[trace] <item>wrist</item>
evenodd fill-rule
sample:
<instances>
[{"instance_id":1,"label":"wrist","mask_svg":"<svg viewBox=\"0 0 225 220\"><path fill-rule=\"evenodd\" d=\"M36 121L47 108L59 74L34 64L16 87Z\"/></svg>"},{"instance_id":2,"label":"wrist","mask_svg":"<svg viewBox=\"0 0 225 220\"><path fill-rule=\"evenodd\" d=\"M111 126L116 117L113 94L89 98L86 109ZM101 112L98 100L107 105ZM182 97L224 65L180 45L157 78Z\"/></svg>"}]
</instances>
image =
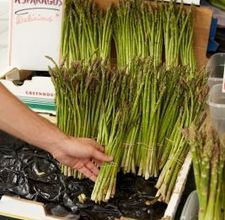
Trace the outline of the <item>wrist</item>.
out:
<instances>
[{"instance_id":1,"label":"wrist","mask_svg":"<svg viewBox=\"0 0 225 220\"><path fill-rule=\"evenodd\" d=\"M62 133L62 134L57 137L53 142L48 143L47 147L46 148L46 149L49 153L53 155L53 157L57 157L58 154L63 154L63 150L66 145L68 145L68 143L70 139L70 137Z\"/></svg>"}]
</instances>

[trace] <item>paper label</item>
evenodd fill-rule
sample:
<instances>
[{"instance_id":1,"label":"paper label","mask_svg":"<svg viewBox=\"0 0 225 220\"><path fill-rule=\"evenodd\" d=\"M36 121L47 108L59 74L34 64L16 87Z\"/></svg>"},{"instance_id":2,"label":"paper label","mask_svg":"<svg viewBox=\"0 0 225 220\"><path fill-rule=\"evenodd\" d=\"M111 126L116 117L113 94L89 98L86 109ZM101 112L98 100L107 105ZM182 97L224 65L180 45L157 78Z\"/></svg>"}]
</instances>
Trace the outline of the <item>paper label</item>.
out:
<instances>
[{"instance_id":1,"label":"paper label","mask_svg":"<svg viewBox=\"0 0 225 220\"><path fill-rule=\"evenodd\" d=\"M180 3L181 3L181 2L185 4L189 4L200 5L200 0L178 0L175 2ZM172 1L170 0L163 0L166 1Z\"/></svg>"},{"instance_id":2,"label":"paper label","mask_svg":"<svg viewBox=\"0 0 225 220\"><path fill-rule=\"evenodd\" d=\"M50 56L57 62L59 61L60 49L61 25L63 5L63 0L12 0L10 4L10 23L9 44L9 65L16 67L20 69L33 70L39 70L41 71L48 70L48 66L51 62L44 56Z\"/></svg>"}]
</instances>

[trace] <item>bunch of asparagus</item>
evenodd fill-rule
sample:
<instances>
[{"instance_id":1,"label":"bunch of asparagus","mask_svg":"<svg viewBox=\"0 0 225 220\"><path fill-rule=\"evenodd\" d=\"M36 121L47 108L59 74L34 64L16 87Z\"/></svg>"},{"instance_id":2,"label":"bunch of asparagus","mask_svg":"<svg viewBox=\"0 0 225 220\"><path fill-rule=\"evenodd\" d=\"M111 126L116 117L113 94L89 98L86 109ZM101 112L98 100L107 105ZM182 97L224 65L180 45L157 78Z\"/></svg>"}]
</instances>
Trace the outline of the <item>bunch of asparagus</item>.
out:
<instances>
[{"instance_id":1,"label":"bunch of asparagus","mask_svg":"<svg viewBox=\"0 0 225 220\"><path fill-rule=\"evenodd\" d=\"M110 8L106 11L100 10L94 2L90 0L65 0L65 6L63 20L62 34L61 45L61 53L62 59L66 59L66 65L70 66L71 62L78 60L82 60L87 61L90 59L100 58L104 61L109 61L111 49L112 29L112 11Z\"/></svg>"},{"instance_id":2,"label":"bunch of asparagus","mask_svg":"<svg viewBox=\"0 0 225 220\"><path fill-rule=\"evenodd\" d=\"M180 68L175 68L175 72L182 75L176 85L176 89L174 91L177 97L176 96L177 101L175 102L173 107L178 110L171 110L170 115L166 115L161 119L163 120L161 130L164 130L163 124L170 121L170 117L173 122L172 127L168 130L169 132L165 135L163 145L163 149L159 155L158 153L159 165L161 171L156 186L158 189L157 195L160 196L160 199L166 202L169 202L175 183L177 177L181 167L190 149L181 130L187 128L194 122L198 122L200 114L204 109L206 101L208 90L206 83L206 75L204 71L198 72L193 75L195 76L190 76L189 69ZM170 111L170 107L166 110ZM173 104L169 102L169 104Z\"/></svg>"},{"instance_id":3,"label":"bunch of asparagus","mask_svg":"<svg viewBox=\"0 0 225 220\"><path fill-rule=\"evenodd\" d=\"M165 63L168 68L175 66L179 64L186 65L193 71L194 71L196 67L193 49L193 15L192 8L185 9L182 3L180 6L176 6L176 1L171 1L167 4L163 4L162 8L163 20L163 27L165 50Z\"/></svg>"},{"instance_id":4,"label":"bunch of asparagus","mask_svg":"<svg viewBox=\"0 0 225 220\"><path fill-rule=\"evenodd\" d=\"M115 68L111 78L108 89L105 90L106 98L102 107L101 116L99 122L98 136L97 141L105 146L105 150L106 154L113 156L114 160L113 163L105 163L101 168L92 193L91 199L96 202L107 201L114 196L115 193L117 173L121 167L127 172L128 172L135 168L133 163L135 154L133 150L138 132L139 124L139 117L140 97L143 87L142 73L140 71L137 77L135 77L130 74L125 74L125 71L122 72ZM139 69L143 67L141 65Z\"/></svg>"},{"instance_id":5,"label":"bunch of asparagus","mask_svg":"<svg viewBox=\"0 0 225 220\"><path fill-rule=\"evenodd\" d=\"M225 201L224 199L225 187L224 183L225 179L225 145L224 138L219 137L217 133L213 129L209 120L207 118L203 123L194 125L188 130L187 135L191 149L192 153L195 180L199 201L199 213L198 220L220 220L225 218L224 210L225 208Z\"/></svg>"},{"instance_id":6,"label":"bunch of asparagus","mask_svg":"<svg viewBox=\"0 0 225 220\"><path fill-rule=\"evenodd\" d=\"M142 175L145 179L149 179L151 177L157 177L159 173L159 169L157 160L158 146L158 134L160 127L159 121L161 117L161 108L163 99L166 89L166 83L165 78L167 73L163 67L154 69L152 63L144 62L142 65L144 69L144 90L141 97L141 125L140 134L138 142L138 155L139 157L136 163L139 168L138 175Z\"/></svg>"},{"instance_id":7,"label":"bunch of asparagus","mask_svg":"<svg viewBox=\"0 0 225 220\"><path fill-rule=\"evenodd\" d=\"M72 63L71 67L67 68L63 64L60 68L56 65L54 69L50 69L50 72L56 91L57 120L59 128L69 135L77 137L87 137L96 139L98 134L100 116L102 112L102 106L105 101L107 93L106 92L112 77L111 70L102 60L97 59L87 62L77 61ZM62 170L65 175L77 177L82 177L76 172L71 170L70 168L62 166Z\"/></svg>"},{"instance_id":8,"label":"bunch of asparagus","mask_svg":"<svg viewBox=\"0 0 225 220\"><path fill-rule=\"evenodd\" d=\"M125 0L120 2L116 10L115 15L115 22L113 30L113 34L116 48L117 62L118 67L121 68L130 67L132 60L138 57L143 58L150 55L155 65L156 66L162 63L162 48L163 44L162 39L163 39L162 26L162 15L159 6L155 7L149 6L151 5L144 1L138 0L131 1Z\"/></svg>"}]
</instances>

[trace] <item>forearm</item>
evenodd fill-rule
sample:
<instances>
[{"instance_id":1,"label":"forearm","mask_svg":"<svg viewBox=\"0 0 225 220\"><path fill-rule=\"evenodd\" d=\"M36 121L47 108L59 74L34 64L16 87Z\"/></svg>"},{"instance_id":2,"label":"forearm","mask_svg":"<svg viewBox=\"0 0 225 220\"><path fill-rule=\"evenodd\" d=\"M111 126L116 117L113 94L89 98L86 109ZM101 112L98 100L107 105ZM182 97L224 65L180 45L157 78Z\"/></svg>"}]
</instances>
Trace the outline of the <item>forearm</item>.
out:
<instances>
[{"instance_id":1,"label":"forearm","mask_svg":"<svg viewBox=\"0 0 225 220\"><path fill-rule=\"evenodd\" d=\"M58 144L68 137L62 133L56 126L49 122L45 119L39 116L28 108L15 97L0 83L0 130L3 130L12 135L24 140L29 143L51 152L52 148L57 147Z\"/></svg>"},{"instance_id":2,"label":"forearm","mask_svg":"<svg viewBox=\"0 0 225 220\"><path fill-rule=\"evenodd\" d=\"M15 97L0 83L0 130L4 130L8 133L26 141L29 143L39 147L49 152L60 162L77 170L94 181L96 180L99 171L95 164L100 164L104 162L111 162L113 158L106 156L103 152L103 148L98 143L91 139L85 138L75 138L67 136L62 132L54 125L45 119L39 116L28 108Z\"/></svg>"}]
</instances>

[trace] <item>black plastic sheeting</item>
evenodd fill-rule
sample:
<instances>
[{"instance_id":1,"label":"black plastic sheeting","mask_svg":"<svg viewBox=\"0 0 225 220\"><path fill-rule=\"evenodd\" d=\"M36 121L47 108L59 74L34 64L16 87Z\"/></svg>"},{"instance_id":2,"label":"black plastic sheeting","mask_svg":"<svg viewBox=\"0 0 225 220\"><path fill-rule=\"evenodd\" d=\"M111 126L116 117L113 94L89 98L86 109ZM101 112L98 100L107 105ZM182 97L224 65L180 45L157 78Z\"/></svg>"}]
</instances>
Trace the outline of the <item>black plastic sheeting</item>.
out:
<instances>
[{"instance_id":1,"label":"black plastic sheeting","mask_svg":"<svg viewBox=\"0 0 225 220\"><path fill-rule=\"evenodd\" d=\"M91 201L90 196L93 188L93 184L89 179L77 180L71 177L66 177L61 174L58 163L47 153L25 143L0 131L0 195L18 195L27 199L39 201L44 203L48 213L57 216L66 217L66 219L103 220L111 220L122 216L144 220L159 219L163 216L166 206L165 204L157 202L154 196L156 192L154 187L155 181L151 179L147 181L140 177L129 175L118 174L117 190L115 198L111 199L108 203L96 204ZM82 193L86 195L87 199L84 204L79 202L78 197Z\"/></svg>"}]
</instances>

